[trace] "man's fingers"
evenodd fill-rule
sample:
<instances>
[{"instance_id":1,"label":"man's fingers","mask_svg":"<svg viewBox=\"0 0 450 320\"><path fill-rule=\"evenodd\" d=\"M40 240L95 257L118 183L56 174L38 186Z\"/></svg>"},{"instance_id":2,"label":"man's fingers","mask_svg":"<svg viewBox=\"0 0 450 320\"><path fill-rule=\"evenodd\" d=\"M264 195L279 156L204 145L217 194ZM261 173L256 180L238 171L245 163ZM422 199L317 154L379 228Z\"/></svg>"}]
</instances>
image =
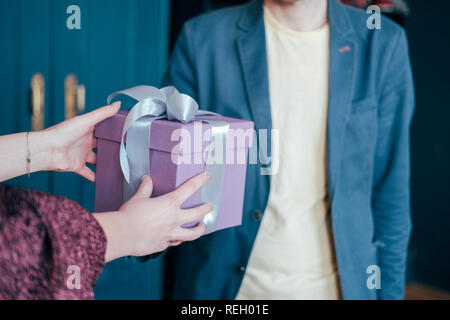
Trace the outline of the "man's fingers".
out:
<instances>
[{"instance_id":1,"label":"man's fingers","mask_svg":"<svg viewBox=\"0 0 450 320\"><path fill-rule=\"evenodd\" d=\"M80 118L88 122L88 126L94 126L98 123L106 119L111 117L117 113L119 111L121 103L122 102L118 101L111 104L112 105L102 107L88 113L81 115Z\"/></svg>"},{"instance_id":2,"label":"man's fingers","mask_svg":"<svg viewBox=\"0 0 450 320\"><path fill-rule=\"evenodd\" d=\"M181 225L199 220L201 219L209 213L213 208L213 206L209 203L205 203L201 205L194 208L187 209L183 209L181 213L177 213L180 215L180 223Z\"/></svg>"},{"instance_id":3,"label":"man's fingers","mask_svg":"<svg viewBox=\"0 0 450 320\"><path fill-rule=\"evenodd\" d=\"M168 194L172 197L176 197L174 198L177 199L178 205L182 203L188 198L192 195L210 179L211 175L210 173L206 172L204 172L190 179L183 184L175 190Z\"/></svg>"},{"instance_id":4,"label":"man's fingers","mask_svg":"<svg viewBox=\"0 0 450 320\"><path fill-rule=\"evenodd\" d=\"M85 166L78 171L76 173L92 182L95 182L95 174L91 169L86 166Z\"/></svg>"},{"instance_id":5,"label":"man's fingers","mask_svg":"<svg viewBox=\"0 0 450 320\"><path fill-rule=\"evenodd\" d=\"M88 155L86 161L87 163L92 164L96 164L97 156L95 152L91 151Z\"/></svg>"},{"instance_id":6,"label":"man's fingers","mask_svg":"<svg viewBox=\"0 0 450 320\"><path fill-rule=\"evenodd\" d=\"M142 199L148 198L151 196L153 189L153 184L152 179L148 176L146 175L141 178L141 183L136 193L133 197L144 198Z\"/></svg>"},{"instance_id":7,"label":"man's fingers","mask_svg":"<svg viewBox=\"0 0 450 320\"><path fill-rule=\"evenodd\" d=\"M204 223L199 221L198 225L192 228L184 228L180 226L174 233L172 239L170 240L185 241L192 241L197 239L203 235L205 231L206 227Z\"/></svg>"}]
</instances>

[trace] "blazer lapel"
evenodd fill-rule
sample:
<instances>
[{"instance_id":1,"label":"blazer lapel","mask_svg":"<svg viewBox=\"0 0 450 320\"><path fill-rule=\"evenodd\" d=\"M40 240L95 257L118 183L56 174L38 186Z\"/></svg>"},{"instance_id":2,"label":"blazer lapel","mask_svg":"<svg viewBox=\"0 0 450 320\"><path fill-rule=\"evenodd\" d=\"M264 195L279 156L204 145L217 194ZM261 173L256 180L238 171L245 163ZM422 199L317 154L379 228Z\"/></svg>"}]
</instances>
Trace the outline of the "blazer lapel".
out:
<instances>
[{"instance_id":1,"label":"blazer lapel","mask_svg":"<svg viewBox=\"0 0 450 320\"><path fill-rule=\"evenodd\" d=\"M239 23L238 27L244 32L237 40L237 45L241 62L246 89L251 111L256 130L261 129L267 129L267 150L260 150L262 142L258 141L258 154L262 165L271 165L265 155L271 154L271 138L272 120L270 112L269 85L267 62L266 39L264 25L263 4L262 0L254 0L248 7ZM270 184L270 175L265 175L264 180Z\"/></svg>"},{"instance_id":2,"label":"blazer lapel","mask_svg":"<svg viewBox=\"0 0 450 320\"><path fill-rule=\"evenodd\" d=\"M333 203L341 156L343 142L348 114L351 106L354 76L354 67L356 47L357 43L350 36L353 30L343 7L334 0L329 0L328 12L330 28L330 62L329 73L329 101L327 125L327 153L328 179L330 203Z\"/></svg>"},{"instance_id":3,"label":"blazer lapel","mask_svg":"<svg viewBox=\"0 0 450 320\"><path fill-rule=\"evenodd\" d=\"M263 15L263 5L261 0L258 0L251 3L239 23L238 27L242 29L243 33L237 40L237 44L247 93L253 118L257 129L271 129L271 119L269 93L267 59L265 34Z\"/></svg>"}]
</instances>

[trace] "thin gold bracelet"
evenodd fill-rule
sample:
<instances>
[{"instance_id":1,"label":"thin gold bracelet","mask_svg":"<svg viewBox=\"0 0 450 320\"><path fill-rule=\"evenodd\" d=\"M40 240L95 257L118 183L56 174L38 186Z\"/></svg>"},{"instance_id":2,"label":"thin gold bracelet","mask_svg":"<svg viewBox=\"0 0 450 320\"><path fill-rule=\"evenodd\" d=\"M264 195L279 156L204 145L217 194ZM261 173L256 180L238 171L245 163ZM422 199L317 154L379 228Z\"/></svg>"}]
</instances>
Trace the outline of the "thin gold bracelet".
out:
<instances>
[{"instance_id":1,"label":"thin gold bracelet","mask_svg":"<svg viewBox=\"0 0 450 320\"><path fill-rule=\"evenodd\" d=\"M27 150L26 157L26 170L28 178L30 178L30 173L31 155L29 145L29 132L27 132L26 135Z\"/></svg>"}]
</instances>

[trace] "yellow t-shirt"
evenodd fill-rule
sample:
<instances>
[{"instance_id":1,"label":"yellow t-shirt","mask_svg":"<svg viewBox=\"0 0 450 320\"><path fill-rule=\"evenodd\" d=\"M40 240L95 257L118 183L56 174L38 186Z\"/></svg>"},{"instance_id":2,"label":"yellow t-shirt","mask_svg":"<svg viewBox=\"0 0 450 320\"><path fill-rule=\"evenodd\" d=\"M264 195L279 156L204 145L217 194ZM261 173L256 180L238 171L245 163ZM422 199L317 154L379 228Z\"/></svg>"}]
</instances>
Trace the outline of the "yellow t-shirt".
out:
<instances>
[{"instance_id":1,"label":"yellow t-shirt","mask_svg":"<svg viewBox=\"0 0 450 320\"><path fill-rule=\"evenodd\" d=\"M237 299L339 299L340 290L332 238L328 199L326 156L326 129L328 102L329 56L329 25L310 32L298 32L281 25L265 7L264 12L268 66L270 100L273 128L279 130L279 141L274 141L279 152L279 168L277 173L272 176L268 204L257 236Z\"/></svg>"}]
</instances>

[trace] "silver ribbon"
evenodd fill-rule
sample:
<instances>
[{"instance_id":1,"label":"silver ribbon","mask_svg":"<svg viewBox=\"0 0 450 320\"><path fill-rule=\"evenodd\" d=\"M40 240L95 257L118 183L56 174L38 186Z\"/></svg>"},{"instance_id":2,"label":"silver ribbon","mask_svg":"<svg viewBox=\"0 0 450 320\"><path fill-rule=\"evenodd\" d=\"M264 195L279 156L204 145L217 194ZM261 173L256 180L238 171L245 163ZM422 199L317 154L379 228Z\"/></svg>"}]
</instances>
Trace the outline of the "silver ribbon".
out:
<instances>
[{"instance_id":1,"label":"silver ribbon","mask_svg":"<svg viewBox=\"0 0 450 320\"><path fill-rule=\"evenodd\" d=\"M218 115L212 112L200 110L196 101L188 95L179 93L175 87L170 86L159 89L151 86L138 86L115 92L109 95L107 101L109 105L112 99L122 93L138 101L129 112L126 118L122 132L120 148L120 164L124 177L123 192L125 201L131 198L137 190L142 176L149 175L150 165L150 157L149 157L151 125L154 120L161 119L175 120L185 123L200 120L209 123L211 127L211 141L221 139L225 143L229 128L229 124L224 121L208 119L210 115ZM224 175L224 164L211 162L211 153L209 151L204 171L212 173L209 183L202 188L202 202L210 202L213 206L213 210L205 216L203 220L206 226L205 234L215 231L220 207ZM226 160L226 145L223 154ZM126 147L125 144L125 134L126 136Z\"/></svg>"}]
</instances>

